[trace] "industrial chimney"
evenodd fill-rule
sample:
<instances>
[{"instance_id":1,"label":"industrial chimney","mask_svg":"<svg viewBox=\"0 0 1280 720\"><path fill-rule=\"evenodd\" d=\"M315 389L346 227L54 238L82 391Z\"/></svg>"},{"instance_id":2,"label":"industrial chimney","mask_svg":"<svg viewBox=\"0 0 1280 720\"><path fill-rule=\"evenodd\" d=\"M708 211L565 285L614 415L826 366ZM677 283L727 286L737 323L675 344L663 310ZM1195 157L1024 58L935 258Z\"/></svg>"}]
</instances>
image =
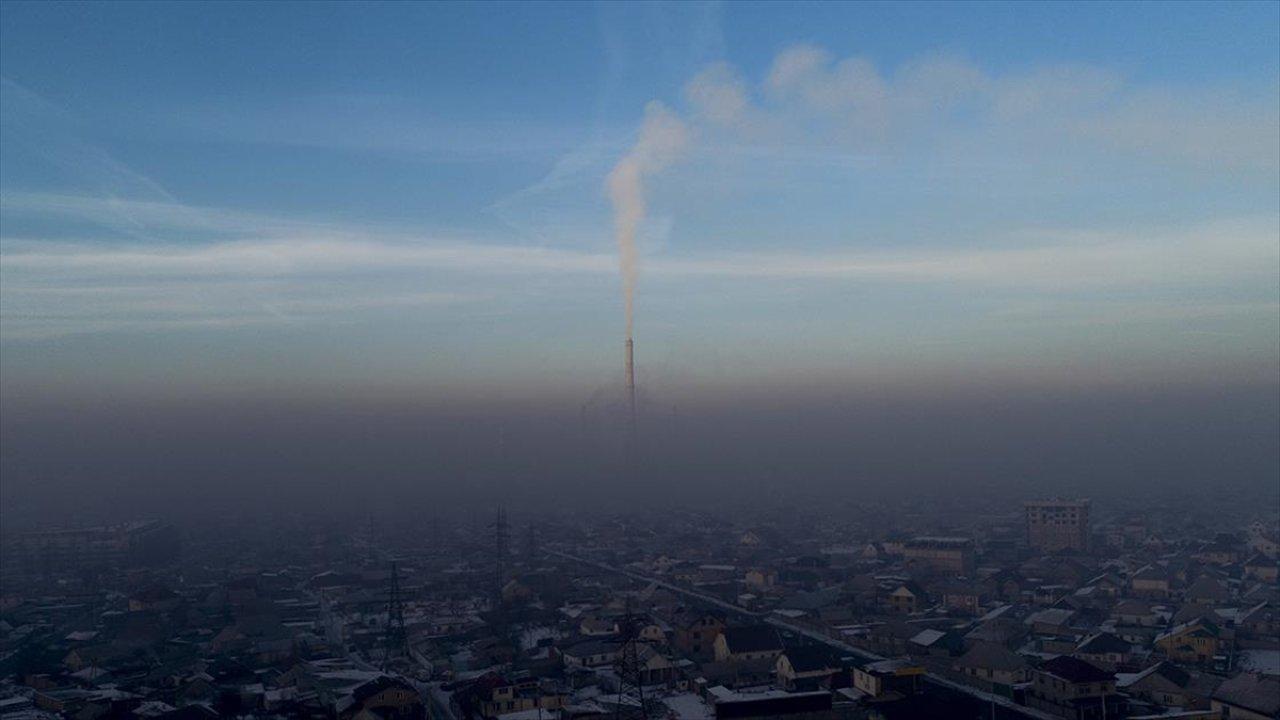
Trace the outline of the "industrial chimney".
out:
<instances>
[{"instance_id":1,"label":"industrial chimney","mask_svg":"<svg viewBox=\"0 0 1280 720\"><path fill-rule=\"evenodd\" d=\"M634 343L629 333L625 342L625 378L628 412L626 435L624 440L626 471L633 483L638 478L637 447L638 441L636 399L634 367Z\"/></svg>"},{"instance_id":2,"label":"industrial chimney","mask_svg":"<svg viewBox=\"0 0 1280 720\"><path fill-rule=\"evenodd\" d=\"M636 396L634 366L634 345L633 340L629 335L625 342L625 378L629 416L628 420L630 433L634 436L636 428Z\"/></svg>"}]
</instances>

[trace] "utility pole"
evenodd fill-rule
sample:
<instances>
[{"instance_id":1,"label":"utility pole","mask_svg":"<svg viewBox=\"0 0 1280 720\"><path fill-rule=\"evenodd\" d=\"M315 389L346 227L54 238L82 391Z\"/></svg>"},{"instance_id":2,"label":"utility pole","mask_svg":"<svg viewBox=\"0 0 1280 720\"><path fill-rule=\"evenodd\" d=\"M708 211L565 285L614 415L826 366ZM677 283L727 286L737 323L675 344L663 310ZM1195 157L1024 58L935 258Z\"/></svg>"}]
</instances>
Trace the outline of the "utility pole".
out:
<instances>
[{"instance_id":1,"label":"utility pole","mask_svg":"<svg viewBox=\"0 0 1280 720\"><path fill-rule=\"evenodd\" d=\"M499 505L494 524L495 575L494 580L494 598L495 608L502 606L502 593L505 583L507 570L506 566L509 543L509 527L505 509Z\"/></svg>"},{"instance_id":2,"label":"utility pole","mask_svg":"<svg viewBox=\"0 0 1280 720\"><path fill-rule=\"evenodd\" d=\"M382 662L382 670L387 671L392 656L403 657L408 656L407 637L404 622L404 610L399 578L397 562L392 561L388 592L387 609L388 616L384 639L384 652Z\"/></svg>"},{"instance_id":3,"label":"utility pole","mask_svg":"<svg viewBox=\"0 0 1280 720\"><path fill-rule=\"evenodd\" d=\"M531 520L527 529L526 544L527 561L531 570L533 565L537 562L538 555L537 540L537 532L534 524Z\"/></svg>"}]
</instances>

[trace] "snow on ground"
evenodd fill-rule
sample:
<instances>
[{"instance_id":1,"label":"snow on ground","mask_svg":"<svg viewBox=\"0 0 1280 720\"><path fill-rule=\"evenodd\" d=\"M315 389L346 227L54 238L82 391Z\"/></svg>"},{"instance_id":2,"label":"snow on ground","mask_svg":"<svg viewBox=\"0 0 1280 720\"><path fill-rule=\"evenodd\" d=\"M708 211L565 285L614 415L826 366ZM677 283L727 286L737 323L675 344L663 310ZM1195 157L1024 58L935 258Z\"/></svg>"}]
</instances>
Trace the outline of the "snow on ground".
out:
<instances>
[{"instance_id":1,"label":"snow on ground","mask_svg":"<svg viewBox=\"0 0 1280 720\"><path fill-rule=\"evenodd\" d=\"M663 698L661 702L667 706L673 713L675 718L682 720L704 720L714 717L714 711L698 695L691 693L686 693Z\"/></svg>"}]
</instances>

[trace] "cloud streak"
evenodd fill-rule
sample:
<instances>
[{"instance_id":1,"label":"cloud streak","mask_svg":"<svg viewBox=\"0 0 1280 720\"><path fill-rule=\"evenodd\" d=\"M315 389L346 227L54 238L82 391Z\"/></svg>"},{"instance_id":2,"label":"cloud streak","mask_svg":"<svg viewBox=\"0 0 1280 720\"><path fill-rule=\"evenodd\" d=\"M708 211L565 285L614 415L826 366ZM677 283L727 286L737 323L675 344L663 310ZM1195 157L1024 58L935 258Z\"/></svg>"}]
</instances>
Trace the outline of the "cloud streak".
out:
<instances>
[{"instance_id":1,"label":"cloud streak","mask_svg":"<svg viewBox=\"0 0 1280 720\"><path fill-rule=\"evenodd\" d=\"M837 279L847 278L957 282L1047 289L1058 288L1215 282L1250 276L1270 277L1271 264L1280 258L1280 246L1275 241L1280 218L1256 217L1204 223L1194 227L1139 231L1057 231L1032 229L1008 233L1000 245L957 247L946 243L920 249L811 252L724 252L711 256L665 255L648 259L652 273L664 276L714 276L730 278ZM3 239L3 266L8 272L73 277L223 276L274 277L435 268L484 274L613 273L614 258L606 253L444 239L400 231L384 232L327 226L319 232L205 243L100 244L9 238ZM272 221L267 228L290 227L287 221Z\"/></svg>"},{"instance_id":2,"label":"cloud streak","mask_svg":"<svg viewBox=\"0 0 1280 720\"><path fill-rule=\"evenodd\" d=\"M147 216L178 226L183 222L229 235L227 239L196 244L177 242L111 243L12 238L0 239L0 329L8 339L135 327L150 323L165 326L247 322L325 321L379 308L480 302L512 292L508 278L604 278L617 272L613 254L433 237L401 230L380 231L153 203L146 205ZM998 243L955 245L956 239L917 249L809 252L723 252L707 255L666 253L646 259L647 270L661 282L778 280L793 283L868 283L948 286L1062 294L1106 292L1129 295L1154 289L1260 287L1275 292L1280 218L1255 217L1154 231L1029 231L1009 233ZM40 199L39 208L66 208L91 218L98 200L81 198ZM7 207L11 212L25 200L9 197Z\"/></svg>"},{"instance_id":3,"label":"cloud streak","mask_svg":"<svg viewBox=\"0 0 1280 720\"><path fill-rule=\"evenodd\" d=\"M131 236L145 238L145 230L139 220L128 212L129 207L141 201L172 205L176 200L160 184L122 162L101 146L83 137L83 123L37 94L8 78L0 77L0 111L3 145L10 162L25 155L35 157L52 168L74 188L120 204L112 206L110 212L100 216L99 221Z\"/></svg>"}]
</instances>

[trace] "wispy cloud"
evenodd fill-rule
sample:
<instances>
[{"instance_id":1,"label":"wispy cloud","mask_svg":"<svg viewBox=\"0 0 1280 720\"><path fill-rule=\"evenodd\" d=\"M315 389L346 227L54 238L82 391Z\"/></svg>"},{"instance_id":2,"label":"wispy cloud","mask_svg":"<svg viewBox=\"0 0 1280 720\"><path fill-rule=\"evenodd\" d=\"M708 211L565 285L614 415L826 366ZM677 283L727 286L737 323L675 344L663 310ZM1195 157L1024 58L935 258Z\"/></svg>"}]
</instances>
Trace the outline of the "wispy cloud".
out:
<instances>
[{"instance_id":1,"label":"wispy cloud","mask_svg":"<svg viewBox=\"0 0 1280 720\"><path fill-rule=\"evenodd\" d=\"M4 268L16 272L126 279L150 276L219 276L280 277L431 268L497 274L559 272L615 273L616 260L610 255L521 246L450 242L400 236L369 237L361 233L346 235L336 233L329 237L318 236L220 242L200 245L109 245L39 242L21 240L5 241Z\"/></svg>"},{"instance_id":2,"label":"wispy cloud","mask_svg":"<svg viewBox=\"0 0 1280 720\"><path fill-rule=\"evenodd\" d=\"M671 276L695 276L912 280L1048 287L1166 284L1219 281L1248 276L1269 277L1280 254L1280 218L1253 217L1203 223L1196 226L1117 231L1010 230L985 245L960 238L938 238L934 244L913 250L744 252L726 252L708 256L665 254L647 260L654 273ZM238 237L210 243L101 244L3 238L6 270L129 278L141 275L213 275L280 276L416 268L433 268L484 273L617 273L612 253L472 241L400 230L381 230L242 214L213 209L150 203L137 205L149 219L176 228L216 229ZM77 216L92 217L114 203L88 198L52 199L38 195L39 207L70 208ZM7 196L7 208L28 207L22 200Z\"/></svg>"},{"instance_id":3,"label":"wispy cloud","mask_svg":"<svg viewBox=\"0 0 1280 720\"><path fill-rule=\"evenodd\" d=\"M1210 182L1218 192L1237 186L1249 193L1275 184L1280 161L1280 98L1275 87L1195 86L1135 80L1112 68L1084 63L1025 66L991 70L959 54L923 54L891 67L862 56L838 57L819 46L799 45L782 50L757 77L725 62L712 62L685 82L681 102L671 103L690 126L695 156L655 191L682 197L697 195L705 214L688 220L714 224L733 212L733 202L753 202L760 192L803 199L806 181L830 194L833 181L871 188L901 188L895 204L916 204L924 214L937 207L939 185L954 194L980 190L1053 203L1069 197L1096 204L1099 181L1132 196L1135 212L1169 200L1161 194L1185 178L1196 193ZM598 189L611 164L630 144L598 139L563 157L542 180L493 203L490 210L524 237L555 243L566 237L603 236L604 214ZM803 212L779 207L778 223L806 221ZM642 228L643 245L653 250L655 227ZM654 217L664 217L668 198L655 197ZM767 239L747 232L743 242L758 245ZM992 228L996 237L1013 228ZM837 271L819 266L814 275ZM852 260L839 272L852 273ZM1029 252L1025 262L1039 264Z\"/></svg>"},{"instance_id":4,"label":"wispy cloud","mask_svg":"<svg viewBox=\"0 0 1280 720\"><path fill-rule=\"evenodd\" d=\"M997 246L968 243L956 249L953 237L944 246L906 251L832 252L817 254L793 253L730 253L714 259L680 260L653 259L648 266L657 274L756 277L971 283L976 285L1051 290L1104 287L1138 289L1161 286L1228 282L1248 277L1274 279L1274 265L1280 261L1280 245L1275 241L1280 225L1275 217L1214 222L1190 228L1121 232L1112 231L1072 232L1034 230L1006 232Z\"/></svg>"},{"instance_id":5,"label":"wispy cloud","mask_svg":"<svg viewBox=\"0 0 1280 720\"><path fill-rule=\"evenodd\" d=\"M0 78L0 133L8 163L24 155L54 169L64 184L75 192L86 193L98 201L105 200L120 203L98 218L100 223L135 237L145 237L145 230L138 218L129 212L130 207L139 202L173 204L176 200L159 183L121 161L105 148L86 137L82 123L61 108L9 78Z\"/></svg>"},{"instance_id":6,"label":"wispy cloud","mask_svg":"<svg viewBox=\"0 0 1280 720\"><path fill-rule=\"evenodd\" d=\"M1022 323L1043 326L1047 324L1073 326L1113 326L1148 323L1180 323L1188 321L1214 321L1239 318L1256 318L1267 319L1280 318L1280 303L1272 300L1261 300L1249 302L1202 302L1186 300L1114 300L1110 301L1065 299L1051 301L1019 301L992 314L996 319L1013 323ZM1202 330L1187 329L1188 334L1235 335Z\"/></svg>"},{"instance_id":7,"label":"wispy cloud","mask_svg":"<svg viewBox=\"0 0 1280 720\"><path fill-rule=\"evenodd\" d=\"M478 301L479 296L440 292L403 292L368 294L377 290L366 286L341 295L328 292L323 284L245 281L149 281L126 286L68 286L30 285L4 291L4 310L0 315L0 325L7 340L35 340L76 334L241 327L252 325L340 324L354 322L364 313L386 310L460 306Z\"/></svg>"},{"instance_id":8,"label":"wispy cloud","mask_svg":"<svg viewBox=\"0 0 1280 720\"><path fill-rule=\"evenodd\" d=\"M184 204L171 199L160 199L30 192L5 192L0 195L0 211L15 217L78 221L110 229L116 228L116 219L121 216L129 217L133 225L167 236L178 232L217 237L232 237L248 234L267 236L307 230L312 232L323 230L325 223L296 218L284 218L223 208L208 208Z\"/></svg>"},{"instance_id":9,"label":"wispy cloud","mask_svg":"<svg viewBox=\"0 0 1280 720\"><path fill-rule=\"evenodd\" d=\"M11 237L0 239L0 329L8 339L144 327L204 326L253 322L333 321L385 307L482 302L512 292L508 278L553 276L610 278L617 273L614 254L434 236L401 229L373 229L293 220L162 203L139 203L132 209L181 238L184 227L219 233L223 238L212 242L71 242ZM657 281L677 283L711 279L752 281L767 279L795 283L862 283L939 285L1062 293L1109 291L1126 295L1158 288L1219 287L1253 283L1271 289L1280 257L1280 218L1264 217L1207 223L1195 227L1142 231L1028 231L1007 233L996 242L978 243L950 237L914 250L727 252L705 255L662 253L646 258L647 273ZM63 212L87 219L109 210L110 200L48 196L5 196L5 212Z\"/></svg>"}]
</instances>

